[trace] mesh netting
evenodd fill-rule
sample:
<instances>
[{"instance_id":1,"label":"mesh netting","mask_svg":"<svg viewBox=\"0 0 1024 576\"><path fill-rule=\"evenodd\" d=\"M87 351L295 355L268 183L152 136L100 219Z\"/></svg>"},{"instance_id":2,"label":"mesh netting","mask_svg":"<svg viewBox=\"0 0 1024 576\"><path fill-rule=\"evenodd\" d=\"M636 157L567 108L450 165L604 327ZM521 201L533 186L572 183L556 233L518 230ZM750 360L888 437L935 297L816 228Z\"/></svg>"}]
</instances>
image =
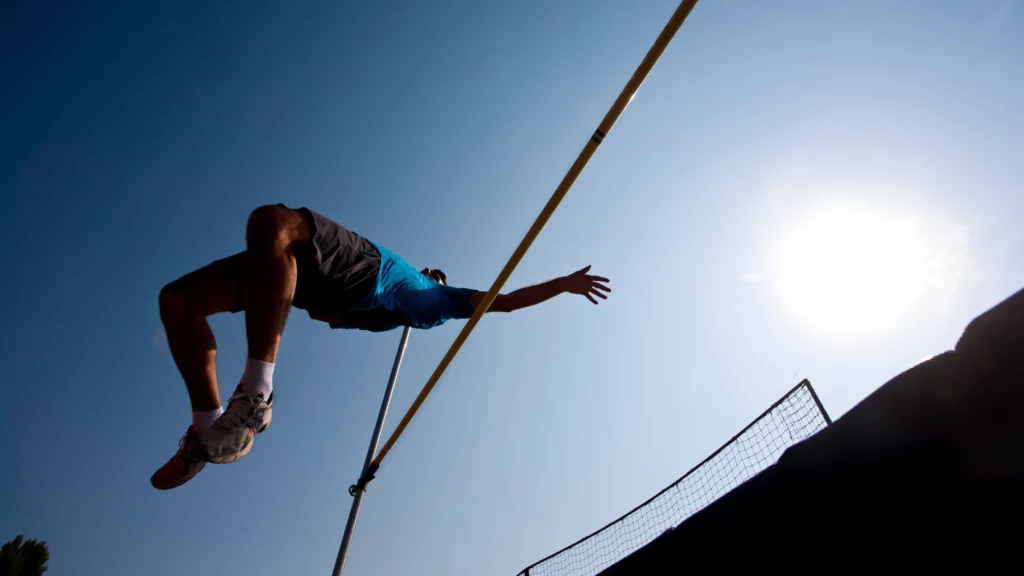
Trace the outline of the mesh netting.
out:
<instances>
[{"instance_id":1,"label":"mesh netting","mask_svg":"<svg viewBox=\"0 0 1024 576\"><path fill-rule=\"evenodd\" d=\"M520 576L593 576L646 544L775 462L786 448L808 437L829 424L828 416L821 407L808 381L804 380L734 437L702 462L649 500L595 533L523 570Z\"/></svg>"}]
</instances>

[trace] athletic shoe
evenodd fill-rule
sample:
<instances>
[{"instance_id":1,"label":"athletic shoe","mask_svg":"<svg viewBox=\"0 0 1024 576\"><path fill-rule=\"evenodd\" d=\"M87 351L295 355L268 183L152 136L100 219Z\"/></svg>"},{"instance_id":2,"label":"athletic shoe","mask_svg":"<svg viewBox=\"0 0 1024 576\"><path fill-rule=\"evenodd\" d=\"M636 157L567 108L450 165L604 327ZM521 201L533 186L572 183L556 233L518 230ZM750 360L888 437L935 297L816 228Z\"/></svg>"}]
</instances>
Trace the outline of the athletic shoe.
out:
<instances>
[{"instance_id":1,"label":"athletic shoe","mask_svg":"<svg viewBox=\"0 0 1024 576\"><path fill-rule=\"evenodd\" d=\"M151 483L155 489L168 490L182 485L190 480L202 470L206 463L199 456L199 437L193 430L193 426L189 427L179 443L179 448L176 454L164 465L151 476Z\"/></svg>"},{"instance_id":2,"label":"athletic shoe","mask_svg":"<svg viewBox=\"0 0 1024 576\"><path fill-rule=\"evenodd\" d=\"M230 463L242 458L250 451L255 435L265 430L271 424L272 410L272 392L270 398L265 400L262 393L256 393L240 385L232 396L224 413L200 436L199 443L201 449L204 453L207 461L214 463Z\"/></svg>"}]
</instances>

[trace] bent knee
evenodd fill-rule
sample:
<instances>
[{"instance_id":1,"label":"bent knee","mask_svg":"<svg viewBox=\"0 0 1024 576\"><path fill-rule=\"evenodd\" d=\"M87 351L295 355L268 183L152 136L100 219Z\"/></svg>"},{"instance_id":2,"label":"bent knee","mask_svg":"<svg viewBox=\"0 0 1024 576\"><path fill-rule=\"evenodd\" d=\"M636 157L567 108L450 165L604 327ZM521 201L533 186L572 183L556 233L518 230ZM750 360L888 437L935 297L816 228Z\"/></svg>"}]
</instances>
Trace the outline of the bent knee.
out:
<instances>
[{"instance_id":1,"label":"bent knee","mask_svg":"<svg viewBox=\"0 0 1024 576\"><path fill-rule=\"evenodd\" d=\"M246 235L247 243L251 248L285 247L297 238L298 221L302 219L294 210L278 205L267 205L254 209L248 219Z\"/></svg>"},{"instance_id":2,"label":"bent knee","mask_svg":"<svg viewBox=\"0 0 1024 576\"><path fill-rule=\"evenodd\" d=\"M271 239L281 233L285 227L285 220L282 207L272 205L265 205L257 208L251 212L248 219L246 231L247 239L250 242L260 240Z\"/></svg>"},{"instance_id":3,"label":"bent knee","mask_svg":"<svg viewBox=\"0 0 1024 576\"><path fill-rule=\"evenodd\" d=\"M164 324L171 323L190 317L196 316L187 293L184 289L179 281L174 281L164 286L159 293L159 306L161 319Z\"/></svg>"}]
</instances>

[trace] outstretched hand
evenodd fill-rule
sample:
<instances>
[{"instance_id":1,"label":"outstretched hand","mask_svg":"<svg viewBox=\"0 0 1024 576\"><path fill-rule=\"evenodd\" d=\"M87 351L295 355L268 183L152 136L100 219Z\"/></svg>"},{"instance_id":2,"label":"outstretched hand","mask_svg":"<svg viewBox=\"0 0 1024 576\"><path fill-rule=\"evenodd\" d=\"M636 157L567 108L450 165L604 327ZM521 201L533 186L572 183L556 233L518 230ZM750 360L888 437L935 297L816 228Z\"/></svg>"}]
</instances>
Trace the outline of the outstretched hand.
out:
<instances>
[{"instance_id":1,"label":"outstretched hand","mask_svg":"<svg viewBox=\"0 0 1024 576\"><path fill-rule=\"evenodd\" d=\"M603 300L608 298L605 293L611 292L611 289L605 284L611 281L606 278L587 274L591 268L589 265L584 268L570 275L563 278L563 287L566 292L585 296L591 302L596 305L598 301L595 297Z\"/></svg>"}]
</instances>

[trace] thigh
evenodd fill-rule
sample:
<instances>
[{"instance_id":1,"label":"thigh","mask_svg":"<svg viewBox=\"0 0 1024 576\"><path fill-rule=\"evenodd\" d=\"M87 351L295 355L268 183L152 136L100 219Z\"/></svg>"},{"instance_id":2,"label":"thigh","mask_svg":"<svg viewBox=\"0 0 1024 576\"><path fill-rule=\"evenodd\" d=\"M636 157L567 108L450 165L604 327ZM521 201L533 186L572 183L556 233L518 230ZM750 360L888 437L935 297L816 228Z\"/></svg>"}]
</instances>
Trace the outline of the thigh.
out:
<instances>
[{"instance_id":1,"label":"thigh","mask_svg":"<svg viewBox=\"0 0 1024 576\"><path fill-rule=\"evenodd\" d=\"M242 252L213 262L180 278L171 284L186 297L190 307L203 317L222 312L238 312L244 310L244 300L242 292L246 252Z\"/></svg>"}]
</instances>

